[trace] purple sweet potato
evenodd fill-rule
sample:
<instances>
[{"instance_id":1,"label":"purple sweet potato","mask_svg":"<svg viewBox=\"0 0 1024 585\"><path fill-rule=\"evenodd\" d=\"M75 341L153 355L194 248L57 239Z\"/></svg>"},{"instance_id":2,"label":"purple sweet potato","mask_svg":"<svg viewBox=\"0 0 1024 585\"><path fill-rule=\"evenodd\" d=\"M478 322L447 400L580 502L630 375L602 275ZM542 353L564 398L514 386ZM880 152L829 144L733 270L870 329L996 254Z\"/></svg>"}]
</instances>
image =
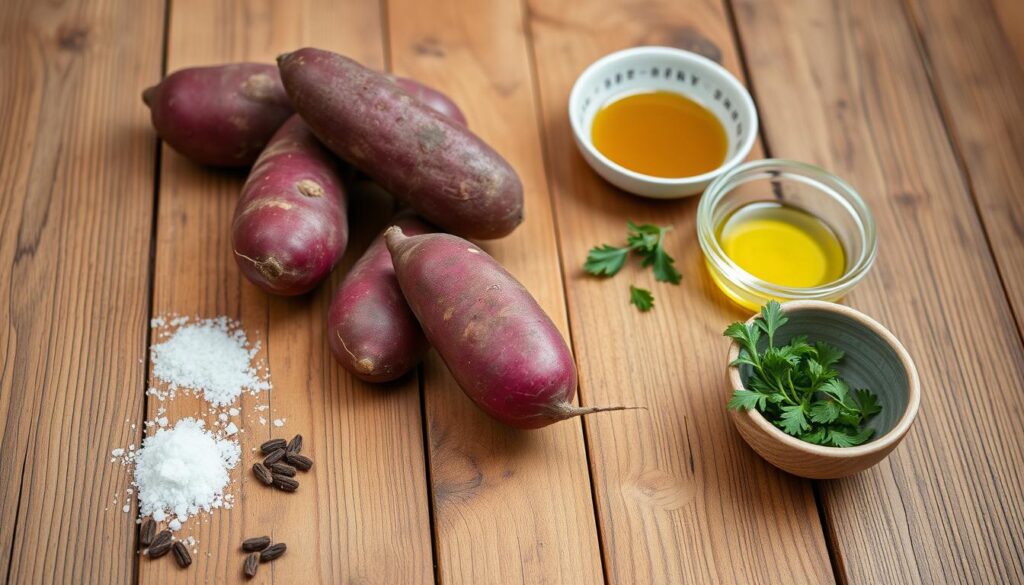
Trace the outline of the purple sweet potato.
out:
<instances>
[{"instance_id":1,"label":"purple sweet potato","mask_svg":"<svg viewBox=\"0 0 1024 585\"><path fill-rule=\"evenodd\" d=\"M417 365L429 347L419 324L402 295L382 232L373 242L345 277L333 298L328 317L328 331L331 350L339 363L356 377L369 382L385 382L397 379ZM401 215L391 222L410 234L430 233L435 229L412 215Z\"/></svg>"},{"instance_id":2,"label":"purple sweet potato","mask_svg":"<svg viewBox=\"0 0 1024 585\"><path fill-rule=\"evenodd\" d=\"M348 230L345 193L335 159L317 140L296 114L277 131L252 168L236 207L232 227L232 240L235 257L242 272L252 282L267 292L280 295L297 295L309 291L326 277L343 254L348 238Z\"/></svg>"},{"instance_id":3,"label":"purple sweet potato","mask_svg":"<svg viewBox=\"0 0 1024 585\"><path fill-rule=\"evenodd\" d=\"M404 235L401 227L391 227L384 233L401 290L431 343L466 394L490 416L510 426L525 429L533 429L579 415L622 407L577 407L573 402L577 386L577 375L572 355L559 331L528 291L496 261L471 242L449 234Z\"/></svg>"},{"instance_id":4,"label":"purple sweet potato","mask_svg":"<svg viewBox=\"0 0 1024 585\"><path fill-rule=\"evenodd\" d=\"M342 55L311 48L305 48L277 58L282 79L294 107L321 141L343 159L363 171L388 191L406 200L421 215L445 230L467 237L486 239L505 236L521 223L523 218L523 191L518 176L504 159L464 126L444 116L410 96L386 75L366 68Z\"/></svg>"},{"instance_id":5,"label":"purple sweet potato","mask_svg":"<svg viewBox=\"0 0 1024 585\"><path fill-rule=\"evenodd\" d=\"M410 78L400 77L395 77L395 82L406 92L434 110L467 127L468 123L462 111L453 100L443 93Z\"/></svg>"},{"instance_id":6,"label":"purple sweet potato","mask_svg":"<svg viewBox=\"0 0 1024 585\"><path fill-rule=\"evenodd\" d=\"M277 130L294 113L275 66L255 63L238 63L218 66L188 68L177 71L143 93L143 100L150 108L153 125L162 139L183 155L201 164L231 167L244 167L252 164Z\"/></svg>"}]
</instances>

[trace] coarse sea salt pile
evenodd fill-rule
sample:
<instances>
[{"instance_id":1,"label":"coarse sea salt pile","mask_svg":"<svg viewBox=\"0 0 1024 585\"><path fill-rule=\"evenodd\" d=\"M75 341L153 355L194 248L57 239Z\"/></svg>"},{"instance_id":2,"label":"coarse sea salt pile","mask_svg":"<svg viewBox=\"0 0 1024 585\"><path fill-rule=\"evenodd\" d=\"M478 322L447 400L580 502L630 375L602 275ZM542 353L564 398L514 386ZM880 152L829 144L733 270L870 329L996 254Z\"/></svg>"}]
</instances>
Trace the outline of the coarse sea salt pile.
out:
<instances>
[{"instance_id":1,"label":"coarse sea salt pile","mask_svg":"<svg viewBox=\"0 0 1024 585\"><path fill-rule=\"evenodd\" d=\"M258 342L250 346L245 333L237 323L225 317L202 319L192 322L186 317L176 317L168 324L179 327L163 341L152 346L151 355L154 376L169 386L171 397L179 389L201 392L206 401L217 406L224 406L235 402L244 390L254 394L272 388L269 380L252 363L261 346ZM163 318L155 318L152 323L154 327L163 327L169 323Z\"/></svg>"},{"instance_id":2,"label":"coarse sea salt pile","mask_svg":"<svg viewBox=\"0 0 1024 585\"><path fill-rule=\"evenodd\" d=\"M172 428L161 428L153 435L144 439L141 449L127 455L135 466L133 484L137 489L140 517L150 515L158 522L167 521L170 529L177 530L185 520L196 513L231 507L232 497L224 492L230 481L229 473L238 463L241 453L237 442L228 438L219 438L215 433L205 429L203 421L190 418L182 418Z\"/></svg>"}]
</instances>

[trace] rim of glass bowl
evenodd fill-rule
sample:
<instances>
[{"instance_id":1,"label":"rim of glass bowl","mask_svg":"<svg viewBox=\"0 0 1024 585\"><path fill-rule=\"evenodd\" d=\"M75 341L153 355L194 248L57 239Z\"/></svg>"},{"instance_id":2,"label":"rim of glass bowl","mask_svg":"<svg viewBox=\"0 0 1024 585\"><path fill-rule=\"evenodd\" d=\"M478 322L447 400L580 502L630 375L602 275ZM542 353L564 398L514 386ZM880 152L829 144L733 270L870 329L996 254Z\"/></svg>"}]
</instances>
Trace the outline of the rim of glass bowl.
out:
<instances>
[{"instance_id":1,"label":"rim of glass bowl","mask_svg":"<svg viewBox=\"0 0 1024 585\"><path fill-rule=\"evenodd\" d=\"M711 182L699 202L697 213L698 239L706 258L720 271L730 283L744 287L758 295L793 300L827 298L846 291L862 279L873 264L877 254L876 226L870 210L854 188L841 178L817 166L785 159L764 159L741 164L728 170ZM863 245L861 253L839 279L823 285L808 288L786 287L760 279L744 270L724 253L715 234L714 212L720 200L738 186L771 171L786 175L789 180L803 178L805 183L837 199L857 222Z\"/></svg>"}]
</instances>

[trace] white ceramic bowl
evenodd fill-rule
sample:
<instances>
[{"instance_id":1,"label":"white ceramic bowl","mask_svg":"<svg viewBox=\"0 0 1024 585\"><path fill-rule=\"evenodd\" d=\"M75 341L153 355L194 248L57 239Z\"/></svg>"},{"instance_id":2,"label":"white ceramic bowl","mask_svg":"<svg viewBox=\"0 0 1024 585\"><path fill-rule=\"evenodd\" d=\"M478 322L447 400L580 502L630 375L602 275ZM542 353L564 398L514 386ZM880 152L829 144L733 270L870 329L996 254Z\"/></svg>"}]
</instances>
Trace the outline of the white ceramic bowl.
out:
<instances>
[{"instance_id":1,"label":"white ceramic bowl","mask_svg":"<svg viewBox=\"0 0 1024 585\"><path fill-rule=\"evenodd\" d=\"M569 98L569 115L576 142L585 160L603 178L622 189L635 194L655 198L678 198L699 193L717 176L741 162L750 152L758 132L758 118L754 104L748 92L734 76L715 62L694 53L669 47L648 46L628 49L607 55L589 66L576 81ZM653 90L670 91L684 95L707 108L723 123L728 139L728 149L725 162L713 171L691 177L675 178L655 177L630 170L610 160L594 147L591 137L593 119L600 108L611 100L632 93Z\"/></svg>"}]
</instances>

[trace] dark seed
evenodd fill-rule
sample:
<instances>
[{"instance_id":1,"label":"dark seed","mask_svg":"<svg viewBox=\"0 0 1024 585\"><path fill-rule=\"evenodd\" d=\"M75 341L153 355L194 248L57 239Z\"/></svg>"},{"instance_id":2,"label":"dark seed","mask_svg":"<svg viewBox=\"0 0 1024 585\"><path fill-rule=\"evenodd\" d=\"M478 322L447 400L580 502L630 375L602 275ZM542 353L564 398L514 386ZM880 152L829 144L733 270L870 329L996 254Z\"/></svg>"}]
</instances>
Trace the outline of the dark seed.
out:
<instances>
[{"instance_id":1,"label":"dark seed","mask_svg":"<svg viewBox=\"0 0 1024 585\"><path fill-rule=\"evenodd\" d=\"M246 577L251 579L256 575L259 559L259 554L254 552L247 556L243 567L243 571Z\"/></svg>"},{"instance_id":2,"label":"dark seed","mask_svg":"<svg viewBox=\"0 0 1024 585\"><path fill-rule=\"evenodd\" d=\"M272 485L273 481L271 471L263 464L258 462L253 465L253 473L258 479L259 481L266 485Z\"/></svg>"},{"instance_id":3,"label":"dark seed","mask_svg":"<svg viewBox=\"0 0 1024 585\"><path fill-rule=\"evenodd\" d=\"M288 444L284 439L271 439L261 444L260 447L261 452L265 454L269 454L279 449L285 448Z\"/></svg>"},{"instance_id":4,"label":"dark seed","mask_svg":"<svg viewBox=\"0 0 1024 585\"><path fill-rule=\"evenodd\" d=\"M308 471L313 465L313 460L303 455L289 453L285 455L285 460L290 464L302 471Z\"/></svg>"},{"instance_id":5,"label":"dark seed","mask_svg":"<svg viewBox=\"0 0 1024 585\"><path fill-rule=\"evenodd\" d=\"M143 548L147 547L151 545L156 534L156 523L153 519L148 517L143 522L141 526L139 538L141 544Z\"/></svg>"},{"instance_id":6,"label":"dark seed","mask_svg":"<svg viewBox=\"0 0 1024 585\"><path fill-rule=\"evenodd\" d=\"M284 448L280 448L270 453L265 459L263 463L268 467L280 461L286 457L287 452Z\"/></svg>"},{"instance_id":7,"label":"dark seed","mask_svg":"<svg viewBox=\"0 0 1024 585\"><path fill-rule=\"evenodd\" d=\"M297 454L301 452L303 442L303 438L300 434L296 434L287 445L287 452Z\"/></svg>"},{"instance_id":8,"label":"dark seed","mask_svg":"<svg viewBox=\"0 0 1024 585\"><path fill-rule=\"evenodd\" d=\"M258 537L255 537L244 540L242 544L242 551L255 552L261 551L266 548L271 544L271 540L269 536L262 536Z\"/></svg>"},{"instance_id":9,"label":"dark seed","mask_svg":"<svg viewBox=\"0 0 1024 585\"><path fill-rule=\"evenodd\" d=\"M281 475L289 477L294 477L296 474L296 468L283 462L273 464L270 468L273 474L277 475Z\"/></svg>"},{"instance_id":10,"label":"dark seed","mask_svg":"<svg viewBox=\"0 0 1024 585\"><path fill-rule=\"evenodd\" d=\"M151 558L158 558L163 556L169 552L172 546L172 534L170 530L165 529L156 535L148 549L148 556Z\"/></svg>"},{"instance_id":11,"label":"dark seed","mask_svg":"<svg viewBox=\"0 0 1024 585\"><path fill-rule=\"evenodd\" d=\"M192 563L192 559L185 545L179 541L174 542L172 547L173 555L179 567L184 568L188 567Z\"/></svg>"},{"instance_id":12,"label":"dark seed","mask_svg":"<svg viewBox=\"0 0 1024 585\"><path fill-rule=\"evenodd\" d=\"M276 543L259 553L259 562L267 562L272 561L282 556L285 552L287 548L285 543Z\"/></svg>"},{"instance_id":13,"label":"dark seed","mask_svg":"<svg viewBox=\"0 0 1024 585\"><path fill-rule=\"evenodd\" d=\"M274 474L273 478L275 487L283 491L290 492L294 492L298 489L299 485L298 481L290 477Z\"/></svg>"}]
</instances>

